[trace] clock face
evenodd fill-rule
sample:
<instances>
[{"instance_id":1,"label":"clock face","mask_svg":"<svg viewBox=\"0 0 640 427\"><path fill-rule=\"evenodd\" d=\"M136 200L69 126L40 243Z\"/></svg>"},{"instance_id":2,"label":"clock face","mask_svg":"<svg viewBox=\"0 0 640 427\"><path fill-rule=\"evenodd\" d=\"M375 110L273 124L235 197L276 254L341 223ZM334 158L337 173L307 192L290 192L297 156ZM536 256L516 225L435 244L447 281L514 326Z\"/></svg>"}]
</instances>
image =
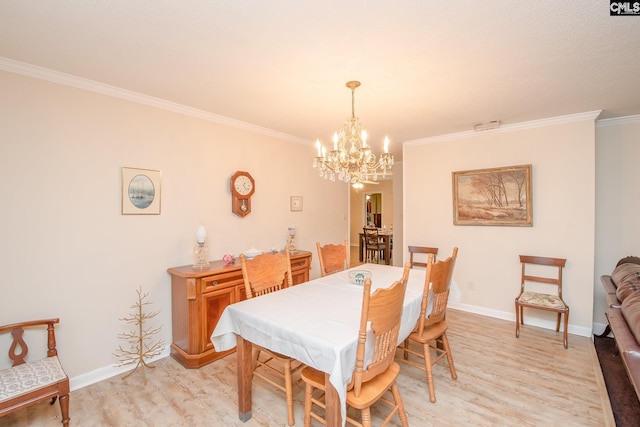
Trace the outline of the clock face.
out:
<instances>
[{"instance_id":1,"label":"clock face","mask_svg":"<svg viewBox=\"0 0 640 427\"><path fill-rule=\"evenodd\" d=\"M243 175L239 175L236 179L234 183L234 187L237 193L241 195L246 195L250 193L253 189L253 185L251 181L248 176Z\"/></svg>"}]
</instances>

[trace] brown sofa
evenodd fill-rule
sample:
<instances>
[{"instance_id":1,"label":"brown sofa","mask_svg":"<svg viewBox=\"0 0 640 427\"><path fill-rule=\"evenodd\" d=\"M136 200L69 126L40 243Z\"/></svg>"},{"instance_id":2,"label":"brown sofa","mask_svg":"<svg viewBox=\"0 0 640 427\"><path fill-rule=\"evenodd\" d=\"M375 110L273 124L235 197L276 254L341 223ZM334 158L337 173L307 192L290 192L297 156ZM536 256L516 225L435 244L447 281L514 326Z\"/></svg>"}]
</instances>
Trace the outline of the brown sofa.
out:
<instances>
[{"instance_id":1,"label":"brown sofa","mask_svg":"<svg viewBox=\"0 0 640 427\"><path fill-rule=\"evenodd\" d=\"M606 313L610 328L614 335L618 349L630 380L640 400L640 257L630 256L620 260L611 274L601 276L601 282L604 288L609 306Z\"/></svg>"}]
</instances>

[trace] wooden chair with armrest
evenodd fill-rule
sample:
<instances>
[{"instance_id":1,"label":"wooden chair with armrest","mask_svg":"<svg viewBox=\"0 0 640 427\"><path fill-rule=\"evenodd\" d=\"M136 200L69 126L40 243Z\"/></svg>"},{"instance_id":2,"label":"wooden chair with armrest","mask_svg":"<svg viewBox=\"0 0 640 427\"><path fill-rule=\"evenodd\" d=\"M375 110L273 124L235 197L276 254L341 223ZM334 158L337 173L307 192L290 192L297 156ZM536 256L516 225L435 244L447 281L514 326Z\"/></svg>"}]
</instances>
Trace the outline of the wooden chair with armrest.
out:
<instances>
[{"instance_id":1,"label":"wooden chair with armrest","mask_svg":"<svg viewBox=\"0 0 640 427\"><path fill-rule=\"evenodd\" d=\"M426 268L428 264L427 262L418 261L417 259L414 259L414 255L419 254L425 254L428 261L428 255L433 253L434 257L434 262L435 262L438 250L438 248L431 247L417 246L408 246L410 257L409 261L412 268L417 266Z\"/></svg>"},{"instance_id":2,"label":"wooden chair with armrest","mask_svg":"<svg viewBox=\"0 0 640 427\"><path fill-rule=\"evenodd\" d=\"M363 227L363 236L365 244L365 251L366 257L365 261L378 263L380 259L380 253L385 251L385 245L383 241L381 241L377 228L369 227Z\"/></svg>"},{"instance_id":3,"label":"wooden chair with armrest","mask_svg":"<svg viewBox=\"0 0 640 427\"><path fill-rule=\"evenodd\" d=\"M452 355L448 339L446 334L448 327L445 317L452 275L458 251L456 246L451 256L445 260L434 262L434 254L429 254L428 262L420 314L417 325L414 330L399 348L404 354L396 359L426 372L427 381L431 403L436 401L432 366L446 355L452 379L457 379ZM414 341L422 347L417 351L410 348L410 341ZM409 357L412 355L422 360L422 364L416 362ZM431 358L431 350L435 351L436 358ZM429 305L432 307L431 312L427 312Z\"/></svg>"},{"instance_id":4,"label":"wooden chair with armrest","mask_svg":"<svg viewBox=\"0 0 640 427\"><path fill-rule=\"evenodd\" d=\"M409 426L396 380L399 373L399 366L393 361L400 325L405 292L410 268L408 263L404 266L403 277L388 288L378 289L371 295L371 280L367 277L364 284L361 317L356 355L356 367L347 391L347 406L361 410L361 423L348 416L346 422L358 426L371 427L371 406L378 401L382 401L390 406L391 410L381 425L386 426L397 413L403 426ZM326 424L325 420L318 414L313 412L313 404L324 409L325 374L311 367L304 367L301 376L305 383L304 426L310 427L312 418ZM365 347L373 347L372 362L365 367ZM367 335L374 340L374 344L367 344ZM391 392L392 400L385 397L386 392ZM372 334L368 335L367 325L369 324ZM316 389L320 392L314 396Z\"/></svg>"},{"instance_id":5,"label":"wooden chair with armrest","mask_svg":"<svg viewBox=\"0 0 640 427\"><path fill-rule=\"evenodd\" d=\"M60 322L58 318L30 321L0 326L0 334L10 332L12 336L12 343L9 350L9 357L13 362L11 367L0 370L0 416L6 415L15 411L45 400L51 399L51 405L58 399L60 404L63 426L69 426L69 395L70 391L69 380L58 359L57 354L54 325ZM24 328L47 326L47 357L27 361L28 347L23 338Z\"/></svg>"},{"instance_id":6,"label":"wooden chair with armrest","mask_svg":"<svg viewBox=\"0 0 640 427\"><path fill-rule=\"evenodd\" d=\"M288 246L283 253L257 255L252 259L248 259L241 253L240 258L246 294L248 299L274 292L293 285L292 280L290 257ZM303 365L294 359L258 346L253 345L254 375L271 384L285 393L288 413L288 425L294 425L293 396L293 376ZM280 383L273 380L274 375L280 378ZM266 357L261 359L261 353L265 353Z\"/></svg>"},{"instance_id":7,"label":"wooden chair with armrest","mask_svg":"<svg viewBox=\"0 0 640 427\"><path fill-rule=\"evenodd\" d=\"M344 244L340 245L328 244L321 246L319 241L316 243L319 260L321 277L344 270L349 268L350 260L350 251L347 238L345 239Z\"/></svg>"},{"instance_id":8,"label":"wooden chair with armrest","mask_svg":"<svg viewBox=\"0 0 640 427\"><path fill-rule=\"evenodd\" d=\"M566 263L566 259L536 256L519 255L522 267L521 272L521 285L520 294L515 298L516 321L516 337L520 336L520 325L523 324L523 311L524 307L554 312L557 312L556 332L559 332L562 314L564 314L564 327L563 344L565 349L568 348L568 329L569 307L564 301L562 295L562 270ZM554 288L554 294L527 290L527 287L534 282L540 284ZM543 273L540 269L548 269L549 267L557 272L553 276L548 272Z\"/></svg>"}]
</instances>

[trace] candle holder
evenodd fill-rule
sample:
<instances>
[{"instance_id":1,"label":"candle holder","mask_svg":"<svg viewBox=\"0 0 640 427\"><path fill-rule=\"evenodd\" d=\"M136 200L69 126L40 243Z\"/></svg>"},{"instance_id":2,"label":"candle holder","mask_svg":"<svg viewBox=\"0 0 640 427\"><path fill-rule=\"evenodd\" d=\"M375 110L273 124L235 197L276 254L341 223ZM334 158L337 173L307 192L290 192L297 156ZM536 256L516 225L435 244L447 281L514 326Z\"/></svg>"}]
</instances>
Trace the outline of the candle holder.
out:
<instances>
[{"instance_id":1,"label":"candle holder","mask_svg":"<svg viewBox=\"0 0 640 427\"><path fill-rule=\"evenodd\" d=\"M201 270L208 268L210 266L210 262L208 260L208 247L205 242L206 235L206 231L203 225L199 225L197 232L197 241L194 247L193 251L194 259L193 268Z\"/></svg>"},{"instance_id":2,"label":"candle holder","mask_svg":"<svg viewBox=\"0 0 640 427\"><path fill-rule=\"evenodd\" d=\"M296 246L295 239L296 229L293 225L288 228L289 236L287 239L287 245L289 249L289 252L292 253L296 252Z\"/></svg>"},{"instance_id":3,"label":"candle holder","mask_svg":"<svg viewBox=\"0 0 640 427\"><path fill-rule=\"evenodd\" d=\"M193 250L194 254L194 259L193 268L202 270L207 268L210 266L210 262L207 260L208 256L208 247L205 242L196 242Z\"/></svg>"}]
</instances>

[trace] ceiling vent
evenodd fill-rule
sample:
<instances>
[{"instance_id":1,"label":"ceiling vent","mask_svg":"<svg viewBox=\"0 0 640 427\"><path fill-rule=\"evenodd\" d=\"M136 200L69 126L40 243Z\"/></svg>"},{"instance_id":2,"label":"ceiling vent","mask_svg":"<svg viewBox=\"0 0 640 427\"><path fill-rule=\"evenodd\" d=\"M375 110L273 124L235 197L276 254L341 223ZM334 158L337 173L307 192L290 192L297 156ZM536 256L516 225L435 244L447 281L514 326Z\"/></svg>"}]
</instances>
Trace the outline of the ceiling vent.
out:
<instances>
[{"instance_id":1,"label":"ceiling vent","mask_svg":"<svg viewBox=\"0 0 640 427\"><path fill-rule=\"evenodd\" d=\"M489 130L496 129L500 127L500 121L498 120L492 120L492 121L480 123L476 123L473 128L476 132Z\"/></svg>"}]
</instances>

